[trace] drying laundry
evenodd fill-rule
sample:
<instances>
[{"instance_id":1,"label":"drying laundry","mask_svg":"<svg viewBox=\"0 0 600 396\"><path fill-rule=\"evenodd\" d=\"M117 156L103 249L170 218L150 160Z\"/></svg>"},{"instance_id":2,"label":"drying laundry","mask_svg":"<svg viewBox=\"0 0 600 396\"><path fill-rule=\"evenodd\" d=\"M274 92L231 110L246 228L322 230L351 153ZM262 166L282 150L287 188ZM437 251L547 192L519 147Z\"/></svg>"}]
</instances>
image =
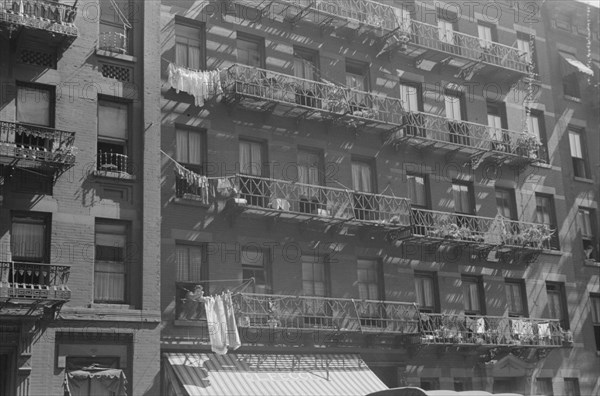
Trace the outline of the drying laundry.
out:
<instances>
[{"instance_id":1,"label":"drying laundry","mask_svg":"<svg viewBox=\"0 0 600 396\"><path fill-rule=\"evenodd\" d=\"M209 337L212 351L217 354L223 355L227 353L228 348L236 349L242 346L237 328L231 296L230 292L213 297L207 297L205 300L205 309L209 333Z\"/></svg>"},{"instance_id":2,"label":"drying laundry","mask_svg":"<svg viewBox=\"0 0 600 396\"><path fill-rule=\"evenodd\" d=\"M178 164L175 164L175 171L176 175L182 179L186 180L186 181L190 187L206 188L208 184L208 180L206 176L203 176L189 170Z\"/></svg>"},{"instance_id":3,"label":"drying laundry","mask_svg":"<svg viewBox=\"0 0 600 396\"><path fill-rule=\"evenodd\" d=\"M195 71L171 63L168 67L168 81L171 87L175 89L178 94L181 91L188 93L194 97L196 106L200 107L204 106L204 101L214 96L222 93L221 78L221 74L219 70L209 71Z\"/></svg>"}]
</instances>

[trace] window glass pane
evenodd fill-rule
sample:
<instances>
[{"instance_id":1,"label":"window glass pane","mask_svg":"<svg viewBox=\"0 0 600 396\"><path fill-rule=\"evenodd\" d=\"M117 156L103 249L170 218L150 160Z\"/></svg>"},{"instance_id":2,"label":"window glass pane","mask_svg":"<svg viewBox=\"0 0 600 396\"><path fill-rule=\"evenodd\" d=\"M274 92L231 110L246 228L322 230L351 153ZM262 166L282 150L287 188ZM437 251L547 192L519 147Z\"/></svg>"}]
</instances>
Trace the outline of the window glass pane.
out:
<instances>
[{"instance_id":1,"label":"window glass pane","mask_svg":"<svg viewBox=\"0 0 600 396\"><path fill-rule=\"evenodd\" d=\"M425 181L423 177L414 175L407 175L409 198L412 204L423 207L427 206L426 200L426 196Z\"/></svg>"},{"instance_id":2,"label":"window glass pane","mask_svg":"<svg viewBox=\"0 0 600 396\"><path fill-rule=\"evenodd\" d=\"M353 161L351 166L352 168L352 173L353 189L357 191L364 192L372 192L372 171L371 167L368 163Z\"/></svg>"},{"instance_id":3,"label":"window glass pane","mask_svg":"<svg viewBox=\"0 0 600 396\"><path fill-rule=\"evenodd\" d=\"M591 295L590 298L592 314L592 323L600 325L600 295Z\"/></svg>"},{"instance_id":4,"label":"window glass pane","mask_svg":"<svg viewBox=\"0 0 600 396\"><path fill-rule=\"evenodd\" d=\"M321 170L321 155L315 152L304 150L298 150L298 181L301 183L316 185L321 185L321 174L325 173Z\"/></svg>"},{"instance_id":5,"label":"window glass pane","mask_svg":"<svg viewBox=\"0 0 600 396\"><path fill-rule=\"evenodd\" d=\"M573 131L569 131L569 136L571 155L573 157L582 159L583 157L582 152L581 141L581 137L579 133Z\"/></svg>"},{"instance_id":6,"label":"window glass pane","mask_svg":"<svg viewBox=\"0 0 600 396\"><path fill-rule=\"evenodd\" d=\"M460 96L447 94L445 96L445 105L446 117L451 120L462 120L461 105L461 100Z\"/></svg>"},{"instance_id":7,"label":"window glass pane","mask_svg":"<svg viewBox=\"0 0 600 396\"><path fill-rule=\"evenodd\" d=\"M319 296L326 296L327 292L325 278L325 263L322 257L308 256L302 256L302 266L303 286L303 290L306 295Z\"/></svg>"},{"instance_id":8,"label":"window glass pane","mask_svg":"<svg viewBox=\"0 0 600 396\"><path fill-rule=\"evenodd\" d=\"M418 91L417 87L406 84L399 84L400 94L400 98L403 107L405 111L418 111Z\"/></svg>"},{"instance_id":9,"label":"window glass pane","mask_svg":"<svg viewBox=\"0 0 600 396\"><path fill-rule=\"evenodd\" d=\"M101 137L107 137L122 140L127 140L128 134L128 106L126 103L122 103L105 101L99 101L98 122L98 135Z\"/></svg>"},{"instance_id":10,"label":"window glass pane","mask_svg":"<svg viewBox=\"0 0 600 396\"><path fill-rule=\"evenodd\" d=\"M423 307L433 309L434 307L434 297L433 278L423 275L416 275L415 279L417 302L418 305Z\"/></svg>"},{"instance_id":11,"label":"window glass pane","mask_svg":"<svg viewBox=\"0 0 600 396\"><path fill-rule=\"evenodd\" d=\"M364 299L375 300L379 299L378 263L376 260L357 260L357 273L359 292L359 298Z\"/></svg>"},{"instance_id":12,"label":"window glass pane","mask_svg":"<svg viewBox=\"0 0 600 396\"><path fill-rule=\"evenodd\" d=\"M11 249L13 260L18 259L28 261L38 262L43 261L46 257L46 224L45 219L29 217L14 217L13 220L11 234Z\"/></svg>"},{"instance_id":13,"label":"window glass pane","mask_svg":"<svg viewBox=\"0 0 600 396\"><path fill-rule=\"evenodd\" d=\"M244 38L237 38L237 50L238 62L249 66L258 67L262 67L261 45L258 40L252 40Z\"/></svg>"},{"instance_id":14,"label":"window glass pane","mask_svg":"<svg viewBox=\"0 0 600 396\"><path fill-rule=\"evenodd\" d=\"M202 46L203 33L201 29L182 25L175 25L176 42L175 47L175 61L177 65L187 67L195 70L199 70L203 68L203 60Z\"/></svg>"},{"instance_id":15,"label":"window glass pane","mask_svg":"<svg viewBox=\"0 0 600 396\"><path fill-rule=\"evenodd\" d=\"M126 260L127 225L120 223L115 223L97 222L95 230L96 248L96 253L94 271L94 301L108 303L121 303L125 302L126 267L125 258Z\"/></svg>"},{"instance_id":16,"label":"window glass pane","mask_svg":"<svg viewBox=\"0 0 600 396\"><path fill-rule=\"evenodd\" d=\"M17 86L17 101L16 105L17 117L18 122L44 126L51 126L51 95L49 90L32 88L31 87Z\"/></svg>"}]
</instances>

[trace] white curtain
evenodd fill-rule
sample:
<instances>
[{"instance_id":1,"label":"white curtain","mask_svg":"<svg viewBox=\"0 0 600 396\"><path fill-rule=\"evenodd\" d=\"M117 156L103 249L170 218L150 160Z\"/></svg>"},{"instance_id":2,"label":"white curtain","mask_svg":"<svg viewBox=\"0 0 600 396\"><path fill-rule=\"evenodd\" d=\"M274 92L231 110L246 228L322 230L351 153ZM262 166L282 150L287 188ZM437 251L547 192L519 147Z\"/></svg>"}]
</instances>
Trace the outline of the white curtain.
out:
<instances>
[{"instance_id":1,"label":"white curtain","mask_svg":"<svg viewBox=\"0 0 600 396\"><path fill-rule=\"evenodd\" d=\"M98 136L107 137L122 140L126 140L128 135L128 106L126 103L122 103L105 101L99 101L98 118Z\"/></svg>"},{"instance_id":2,"label":"white curtain","mask_svg":"<svg viewBox=\"0 0 600 396\"><path fill-rule=\"evenodd\" d=\"M96 224L96 248L100 250L103 249L111 253L104 257L96 257L95 265L94 286L94 297L96 301L115 302L124 302L125 298L126 252L126 226L122 224Z\"/></svg>"},{"instance_id":3,"label":"white curtain","mask_svg":"<svg viewBox=\"0 0 600 396\"><path fill-rule=\"evenodd\" d=\"M509 309L509 311L515 313L519 313L523 312L523 309L521 295L521 290L519 285L507 283L505 286L506 293Z\"/></svg>"},{"instance_id":4,"label":"white curtain","mask_svg":"<svg viewBox=\"0 0 600 396\"><path fill-rule=\"evenodd\" d=\"M17 121L30 124L45 126L50 126L50 96L49 91L32 88L28 87L18 86L17 93L17 102L16 106L17 114Z\"/></svg>"},{"instance_id":5,"label":"white curtain","mask_svg":"<svg viewBox=\"0 0 600 396\"><path fill-rule=\"evenodd\" d=\"M569 138L571 155L572 157L582 159L583 157L581 143L581 137L579 133L574 131L569 131Z\"/></svg>"},{"instance_id":6,"label":"white curtain","mask_svg":"<svg viewBox=\"0 0 600 396\"><path fill-rule=\"evenodd\" d=\"M528 40L521 39L517 39L517 47L520 52L524 52L526 54L525 57L524 61L528 64L531 60L531 51L530 44Z\"/></svg>"},{"instance_id":7,"label":"white curtain","mask_svg":"<svg viewBox=\"0 0 600 396\"><path fill-rule=\"evenodd\" d=\"M446 43L452 44L454 39L453 34L453 27L452 22L444 20L445 19L438 19L438 28L439 40Z\"/></svg>"},{"instance_id":8,"label":"white curtain","mask_svg":"<svg viewBox=\"0 0 600 396\"><path fill-rule=\"evenodd\" d=\"M14 222L12 226L12 241L11 248L13 257L18 257L24 259L28 258L37 261L41 260L44 256L45 240L45 224L24 223Z\"/></svg>"},{"instance_id":9,"label":"white curtain","mask_svg":"<svg viewBox=\"0 0 600 396\"><path fill-rule=\"evenodd\" d=\"M372 190L371 169L369 165L365 163L353 162L352 165L352 173L353 189L357 191L370 193Z\"/></svg>"},{"instance_id":10,"label":"white curtain","mask_svg":"<svg viewBox=\"0 0 600 396\"><path fill-rule=\"evenodd\" d=\"M481 47L483 48L487 48L491 46L492 42L492 31L490 27L482 25L478 25L478 35L480 39L479 42Z\"/></svg>"},{"instance_id":11,"label":"white curtain","mask_svg":"<svg viewBox=\"0 0 600 396\"><path fill-rule=\"evenodd\" d=\"M302 264L303 290L304 294L315 296L326 296L325 269L325 262L320 258L312 256L301 256Z\"/></svg>"},{"instance_id":12,"label":"white curtain","mask_svg":"<svg viewBox=\"0 0 600 396\"><path fill-rule=\"evenodd\" d=\"M258 176L262 176L262 151L261 144L257 142L240 141L239 146L239 155L240 167L241 173L251 175Z\"/></svg>"},{"instance_id":13,"label":"white curtain","mask_svg":"<svg viewBox=\"0 0 600 396\"><path fill-rule=\"evenodd\" d=\"M176 160L181 163L185 164L189 162L188 149L188 132L183 130L176 130Z\"/></svg>"},{"instance_id":14,"label":"white curtain","mask_svg":"<svg viewBox=\"0 0 600 396\"><path fill-rule=\"evenodd\" d=\"M400 99L404 110L413 112L418 110L418 97L417 95L418 91L416 87L401 83L399 84L400 94Z\"/></svg>"},{"instance_id":15,"label":"white curtain","mask_svg":"<svg viewBox=\"0 0 600 396\"><path fill-rule=\"evenodd\" d=\"M479 311L480 307L479 301L478 288L477 284L471 282L467 282L463 287L463 294L465 310L472 311Z\"/></svg>"},{"instance_id":16,"label":"white curtain","mask_svg":"<svg viewBox=\"0 0 600 396\"><path fill-rule=\"evenodd\" d=\"M416 278L415 280L417 300L418 305L422 307L433 307L433 287L432 280L428 278Z\"/></svg>"},{"instance_id":17,"label":"white curtain","mask_svg":"<svg viewBox=\"0 0 600 396\"><path fill-rule=\"evenodd\" d=\"M408 189L409 193L409 197L413 204L424 207L426 206L425 185L423 177L416 176L412 175L407 175Z\"/></svg>"},{"instance_id":18,"label":"white curtain","mask_svg":"<svg viewBox=\"0 0 600 396\"><path fill-rule=\"evenodd\" d=\"M176 262L177 272L176 279L179 281L190 282L202 280L201 272L202 264L202 248L195 246L177 246L176 251Z\"/></svg>"},{"instance_id":19,"label":"white curtain","mask_svg":"<svg viewBox=\"0 0 600 396\"><path fill-rule=\"evenodd\" d=\"M460 213L471 213L471 209L469 193L469 188L465 185L453 184L453 192L455 207L455 212Z\"/></svg>"},{"instance_id":20,"label":"white curtain","mask_svg":"<svg viewBox=\"0 0 600 396\"><path fill-rule=\"evenodd\" d=\"M502 131L501 118L500 116L496 115L489 114L487 115L488 121L488 125L490 128L490 138L496 141L503 141Z\"/></svg>"},{"instance_id":21,"label":"white curtain","mask_svg":"<svg viewBox=\"0 0 600 396\"><path fill-rule=\"evenodd\" d=\"M445 105L446 117L451 120L458 121L462 120L461 109L460 97L454 95L450 95L446 94L445 97Z\"/></svg>"},{"instance_id":22,"label":"white curtain","mask_svg":"<svg viewBox=\"0 0 600 396\"><path fill-rule=\"evenodd\" d=\"M580 232L581 232L582 236L592 236L591 216L589 211L587 210L581 209L578 211L577 220L578 224Z\"/></svg>"},{"instance_id":23,"label":"white curtain","mask_svg":"<svg viewBox=\"0 0 600 396\"><path fill-rule=\"evenodd\" d=\"M198 132L188 131L188 142L189 154L188 163L198 165L202 164L202 150L203 152L202 143L202 135Z\"/></svg>"}]
</instances>

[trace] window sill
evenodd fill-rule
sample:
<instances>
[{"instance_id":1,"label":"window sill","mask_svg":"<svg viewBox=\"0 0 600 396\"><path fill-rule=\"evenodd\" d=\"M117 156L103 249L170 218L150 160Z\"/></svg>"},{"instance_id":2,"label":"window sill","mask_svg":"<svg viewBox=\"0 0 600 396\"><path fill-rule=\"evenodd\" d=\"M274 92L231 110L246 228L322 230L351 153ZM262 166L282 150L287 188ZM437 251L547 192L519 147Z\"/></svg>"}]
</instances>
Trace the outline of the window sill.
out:
<instances>
[{"instance_id":1,"label":"window sill","mask_svg":"<svg viewBox=\"0 0 600 396\"><path fill-rule=\"evenodd\" d=\"M90 308L102 309L121 310L134 310L135 308L136 307L126 304L121 304L117 303L113 304L107 303L92 303L87 306Z\"/></svg>"},{"instance_id":2,"label":"window sill","mask_svg":"<svg viewBox=\"0 0 600 396\"><path fill-rule=\"evenodd\" d=\"M104 50L96 49L95 52L97 56L106 57L104 58L118 59L124 61L133 63L137 62L137 58L133 56Z\"/></svg>"},{"instance_id":3,"label":"window sill","mask_svg":"<svg viewBox=\"0 0 600 396\"><path fill-rule=\"evenodd\" d=\"M592 259L585 259L584 262L584 266L593 267L599 267L600 269L600 262L596 261L595 261Z\"/></svg>"},{"instance_id":4,"label":"window sill","mask_svg":"<svg viewBox=\"0 0 600 396\"><path fill-rule=\"evenodd\" d=\"M530 165L541 168L551 169L552 167L549 163L541 162L535 162Z\"/></svg>"},{"instance_id":5,"label":"window sill","mask_svg":"<svg viewBox=\"0 0 600 396\"><path fill-rule=\"evenodd\" d=\"M178 204L182 205L199 207L206 208L210 207L210 204L207 203L200 199L192 198L197 196L193 196L187 197L185 193L184 196L180 198L176 197L172 198L172 202Z\"/></svg>"},{"instance_id":6,"label":"window sill","mask_svg":"<svg viewBox=\"0 0 600 396\"><path fill-rule=\"evenodd\" d=\"M174 320L174 326L181 327L207 327L207 323L206 320Z\"/></svg>"},{"instance_id":7,"label":"window sill","mask_svg":"<svg viewBox=\"0 0 600 396\"><path fill-rule=\"evenodd\" d=\"M569 101L577 103L581 103L581 99L579 98L567 95L564 95L564 99Z\"/></svg>"},{"instance_id":8,"label":"window sill","mask_svg":"<svg viewBox=\"0 0 600 396\"><path fill-rule=\"evenodd\" d=\"M594 184L594 180L592 179L585 178L574 176L574 180L580 182L591 184Z\"/></svg>"},{"instance_id":9,"label":"window sill","mask_svg":"<svg viewBox=\"0 0 600 396\"><path fill-rule=\"evenodd\" d=\"M562 256L563 254L561 250L555 250L547 249L543 249L542 252L542 254L553 255L558 256Z\"/></svg>"},{"instance_id":10,"label":"window sill","mask_svg":"<svg viewBox=\"0 0 600 396\"><path fill-rule=\"evenodd\" d=\"M115 179L117 179L125 181L134 181L136 180L136 176L123 172L117 172L101 170L94 170L92 174L96 177Z\"/></svg>"}]
</instances>

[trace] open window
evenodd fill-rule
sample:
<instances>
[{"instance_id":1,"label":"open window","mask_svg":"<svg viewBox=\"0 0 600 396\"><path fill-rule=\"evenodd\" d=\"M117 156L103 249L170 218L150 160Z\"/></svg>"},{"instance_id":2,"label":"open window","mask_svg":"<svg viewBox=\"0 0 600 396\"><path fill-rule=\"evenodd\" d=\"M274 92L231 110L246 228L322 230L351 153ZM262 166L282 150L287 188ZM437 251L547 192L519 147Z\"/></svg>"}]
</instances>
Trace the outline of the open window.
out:
<instances>
[{"instance_id":1,"label":"open window","mask_svg":"<svg viewBox=\"0 0 600 396\"><path fill-rule=\"evenodd\" d=\"M132 13L132 5L131 0L114 0L106 1L100 1L100 16L98 49L120 54L132 54L132 33L133 27L129 21L129 17Z\"/></svg>"},{"instance_id":2,"label":"open window","mask_svg":"<svg viewBox=\"0 0 600 396\"><path fill-rule=\"evenodd\" d=\"M129 103L121 101L104 99L100 98L98 102L98 136L97 147L98 155L97 164L98 170L115 172L130 173L130 160L128 154L129 126L129 117L130 107Z\"/></svg>"}]
</instances>

